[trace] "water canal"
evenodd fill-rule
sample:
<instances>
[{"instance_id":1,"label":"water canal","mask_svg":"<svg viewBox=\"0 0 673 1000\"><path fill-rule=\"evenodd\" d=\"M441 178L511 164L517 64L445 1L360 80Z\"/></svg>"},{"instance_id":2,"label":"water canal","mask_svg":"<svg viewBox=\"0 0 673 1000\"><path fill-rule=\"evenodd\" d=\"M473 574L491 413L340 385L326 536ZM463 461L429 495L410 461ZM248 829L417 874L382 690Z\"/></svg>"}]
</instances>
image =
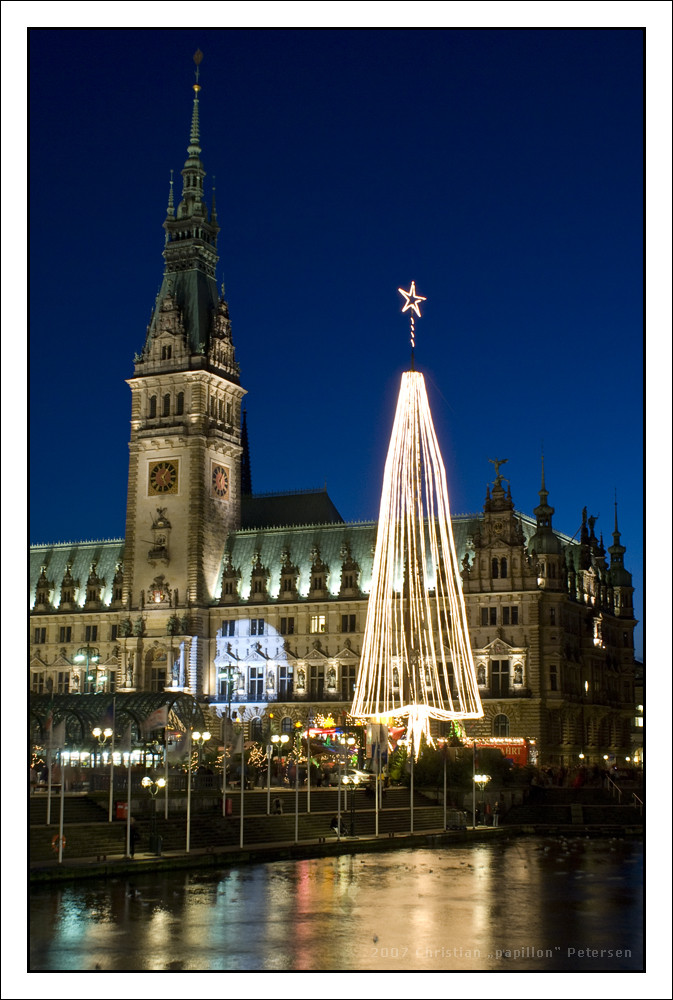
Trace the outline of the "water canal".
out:
<instances>
[{"instance_id":1,"label":"water canal","mask_svg":"<svg viewBox=\"0 0 673 1000\"><path fill-rule=\"evenodd\" d=\"M513 837L504 841L250 865L215 871L150 873L116 879L34 887L30 895L30 971L287 971L354 970L635 971L643 968L643 845L641 840L615 839Z\"/></svg>"}]
</instances>

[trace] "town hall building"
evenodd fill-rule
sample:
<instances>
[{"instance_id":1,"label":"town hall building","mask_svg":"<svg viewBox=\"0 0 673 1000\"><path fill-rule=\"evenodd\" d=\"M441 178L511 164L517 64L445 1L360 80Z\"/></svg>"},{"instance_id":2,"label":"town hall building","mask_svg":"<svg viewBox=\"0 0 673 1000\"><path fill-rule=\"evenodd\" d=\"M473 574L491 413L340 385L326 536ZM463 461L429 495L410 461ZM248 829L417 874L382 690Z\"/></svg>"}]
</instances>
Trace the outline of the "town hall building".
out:
<instances>
[{"instance_id":1,"label":"town hall building","mask_svg":"<svg viewBox=\"0 0 673 1000\"><path fill-rule=\"evenodd\" d=\"M36 694L192 694L216 740L221 741L227 716L241 720L252 740L327 717L348 722L359 665L376 537L376 522L345 523L325 490L266 495L253 495L243 400L245 393L235 355L228 305L216 282L218 223L216 209L205 202L197 83L180 200L175 205L172 183L165 221L164 273L154 312L128 382L131 394L130 451L125 539L33 546L30 555L30 691ZM546 765L632 754L635 690L633 587L615 513L611 544L607 549L585 507L579 537L572 539L554 530L543 466L537 504L529 515L515 506L511 484L502 476L498 462L479 514L452 518L474 661L485 716L465 725L472 737L526 738ZM517 497L518 504L533 505L535 498Z\"/></svg>"}]
</instances>

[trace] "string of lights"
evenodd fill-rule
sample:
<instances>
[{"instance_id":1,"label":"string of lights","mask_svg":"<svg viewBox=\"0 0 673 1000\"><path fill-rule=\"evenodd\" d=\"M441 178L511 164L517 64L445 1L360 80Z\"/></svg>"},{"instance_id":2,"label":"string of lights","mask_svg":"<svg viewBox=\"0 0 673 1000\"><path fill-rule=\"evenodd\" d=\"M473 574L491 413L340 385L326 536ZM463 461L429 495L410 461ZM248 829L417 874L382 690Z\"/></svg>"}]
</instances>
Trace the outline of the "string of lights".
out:
<instances>
[{"instance_id":1,"label":"string of lights","mask_svg":"<svg viewBox=\"0 0 673 1000\"><path fill-rule=\"evenodd\" d=\"M380 720L407 717L408 739L417 757L422 733L431 745L430 719L478 718L483 715L469 640L466 612L452 530L445 471L430 412L424 378L420 372L408 371L403 374L384 475L371 587L360 666L352 709L353 716ZM421 316L413 282L405 304Z\"/></svg>"}]
</instances>

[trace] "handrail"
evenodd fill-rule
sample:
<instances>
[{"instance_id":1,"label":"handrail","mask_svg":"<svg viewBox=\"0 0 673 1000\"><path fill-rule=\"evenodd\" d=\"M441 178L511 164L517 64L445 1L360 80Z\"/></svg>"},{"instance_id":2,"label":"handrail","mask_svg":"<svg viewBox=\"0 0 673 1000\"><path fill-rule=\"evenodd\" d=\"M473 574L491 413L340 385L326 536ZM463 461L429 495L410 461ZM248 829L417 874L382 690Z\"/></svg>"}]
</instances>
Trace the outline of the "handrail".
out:
<instances>
[{"instance_id":1,"label":"handrail","mask_svg":"<svg viewBox=\"0 0 673 1000\"><path fill-rule=\"evenodd\" d=\"M607 773L605 776L607 780L608 785L608 789L612 795L617 794L618 799L618 803L621 804L622 791L616 783L612 779Z\"/></svg>"},{"instance_id":2,"label":"handrail","mask_svg":"<svg viewBox=\"0 0 673 1000\"><path fill-rule=\"evenodd\" d=\"M644 803L638 796L635 792L632 794L633 806L638 809L641 817L643 813L643 807Z\"/></svg>"}]
</instances>

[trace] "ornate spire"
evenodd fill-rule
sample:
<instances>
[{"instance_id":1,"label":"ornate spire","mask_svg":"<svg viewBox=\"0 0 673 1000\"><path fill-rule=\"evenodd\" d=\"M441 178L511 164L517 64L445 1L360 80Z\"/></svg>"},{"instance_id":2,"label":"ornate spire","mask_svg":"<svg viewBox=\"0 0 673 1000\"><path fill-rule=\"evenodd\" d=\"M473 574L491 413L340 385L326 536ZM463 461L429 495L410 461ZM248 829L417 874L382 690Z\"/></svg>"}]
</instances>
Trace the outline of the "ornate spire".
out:
<instances>
[{"instance_id":1,"label":"ornate spire","mask_svg":"<svg viewBox=\"0 0 673 1000\"><path fill-rule=\"evenodd\" d=\"M183 180L182 196L179 204L175 207L172 174L166 218L163 224L166 236L163 254L165 262L163 281L157 299L157 305L146 340L144 355L149 353L161 304L167 296L171 294L183 318L187 349L191 355L207 356L213 336L213 328L218 316L219 303L216 283L217 239L219 230L214 211L210 217L204 198L204 181L206 174L201 158L199 108L200 90L200 65L203 55L198 49L194 56L196 67L188 155L181 172ZM235 382L239 375L232 369L230 375Z\"/></svg>"},{"instance_id":2,"label":"ornate spire","mask_svg":"<svg viewBox=\"0 0 673 1000\"><path fill-rule=\"evenodd\" d=\"M552 519L555 509L548 504L548 491L546 490L544 468L544 456L542 453L541 460L541 487L538 493L540 499L540 503L534 510L535 515L538 523L538 528L543 527L551 528L552 523Z\"/></svg>"},{"instance_id":3,"label":"ornate spire","mask_svg":"<svg viewBox=\"0 0 673 1000\"><path fill-rule=\"evenodd\" d=\"M169 195L167 209L167 216L173 218L175 213L174 204L173 179L173 175L174 171L171 168L170 174L169 191Z\"/></svg>"}]
</instances>

